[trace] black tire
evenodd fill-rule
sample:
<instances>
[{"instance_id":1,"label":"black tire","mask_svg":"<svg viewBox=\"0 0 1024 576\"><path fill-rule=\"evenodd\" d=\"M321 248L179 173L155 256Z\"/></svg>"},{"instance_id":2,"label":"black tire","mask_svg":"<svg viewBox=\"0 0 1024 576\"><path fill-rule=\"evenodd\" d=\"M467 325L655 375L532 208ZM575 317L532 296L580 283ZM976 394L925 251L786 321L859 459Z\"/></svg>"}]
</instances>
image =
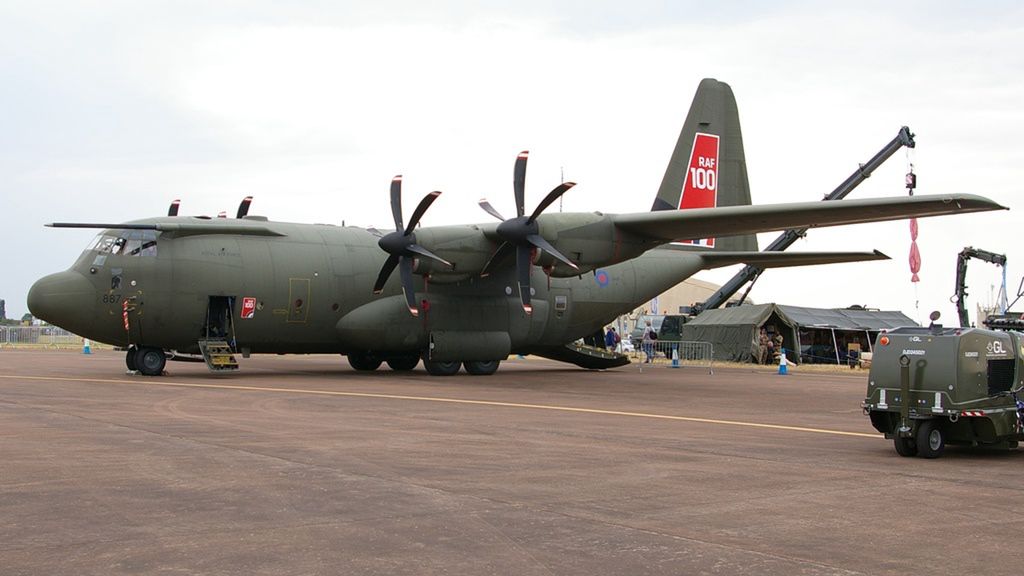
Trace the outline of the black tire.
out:
<instances>
[{"instance_id":1,"label":"black tire","mask_svg":"<svg viewBox=\"0 0 1024 576\"><path fill-rule=\"evenodd\" d=\"M386 362L390 368L395 371L411 371L418 365L420 358L417 356L407 356L403 357L390 358Z\"/></svg>"},{"instance_id":2,"label":"black tire","mask_svg":"<svg viewBox=\"0 0 1024 576\"><path fill-rule=\"evenodd\" d=\"M424 360L423 362L426 370L430 375L437 376L450 376L456 374L459 370L461 366L461 363L457 361L442 362L436 361Z\"/></svg>"},{"instance_id":3,"label":"black tire","mask_svg":"<svg viewBox=\"0 0 1024 576\"><path fill-rule=\"evenodd\" d=\"M150 347L140 347L135 355L135 362L140 373L147 376L159 376L163 373L166 363L166 355L162 349Z\"/></svg>"},{"instance_id":4,"label":"black tire","mask_svg":"<svg viewBox=\"0 0 1024 576\"><path fill-rule=\"evenodd\" d=\"M916 443L918 455L925 458L937 458L943 455L945 447L945 435L942 429L938 424L936 420L925 420L919 425L916 436Z\"/></svg>"},{"instance_id":5,"label":"black tire","mask_svg":"<svg viewBox=\"0 0 1024 576\"><path fill-rule=\"evenodd\" d=\"M466 372L472 375L491 375L496 372L500 364L500 360L493 360L491 361L467 361L463 363Z\"/></svg>"},{"instance_id":6,"label":"black tire","mask_svg":"<svg viewBox=\"0 0 1024 576\"><path fill-rule=\"evenodd\" d=\"M351 353L347 355L348 363L357 371L374 371L381 365L382 360L379 358L367 353Z\"/></svg>"},{"instance_id":7,"label":"black tire","mask_svg":"<svg viewBox=\"0 0 1024 576\"><path fill-rule=\"evenodd\" d=\"M894 444L896 452L903 457L912 457L918 455L918 450L915 438L909 437L904 437L896 436L894 439Z\"/></svg>"},{"instance_id":8,"label":"black tire","mask_svg":"<svg viewBox=\"0 0 1024 576\"><path fill-rule=\"evenodd\" d=\"M136 357L138 350L136 346L133 345L128 347L125 358L126 362L126 366L128 370L133 372L138 370L136 359Z\"/></svg>"}]
</instances>

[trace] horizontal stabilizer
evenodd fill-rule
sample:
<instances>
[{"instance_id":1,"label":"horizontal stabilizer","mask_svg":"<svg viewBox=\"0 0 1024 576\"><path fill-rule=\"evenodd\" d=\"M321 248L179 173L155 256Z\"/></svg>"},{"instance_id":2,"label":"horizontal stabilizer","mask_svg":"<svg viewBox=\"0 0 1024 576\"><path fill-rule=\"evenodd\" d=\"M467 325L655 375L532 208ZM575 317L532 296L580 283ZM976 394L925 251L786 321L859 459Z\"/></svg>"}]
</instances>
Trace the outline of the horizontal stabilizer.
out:
<instances>
[{"instance_id":1,"label":"horizontal stabilizer","mask_svg":"<svg viewBox=\"0 0 1024 576\"><path fill-rule=\"evenodd\" d=\"M923 217L1007 209L993 201L976 195L961 194L957 195L934 195L848 200L828 202L809 202L646 212L614 215L614 224L621 230L640 237L663 242L772 231L792 228L833 226Z\"/></svg>"},{"instance_id":2,"label":"horizontal stabilizer","mask_svg":"<svg viewBox=\"0 0 1024 576\"><path fill-rule=\"evenodd\" d=\"M707 269L728 266L738 264L747 264L762 268L773 268L870 261L891 259L886 255L876 250L871 252L828 252L824 251L800 252L727 252L706 251L697 252L703 260ZM695 253L691 250L685 250L689 253Z\"/></svg>"}]
</instances>

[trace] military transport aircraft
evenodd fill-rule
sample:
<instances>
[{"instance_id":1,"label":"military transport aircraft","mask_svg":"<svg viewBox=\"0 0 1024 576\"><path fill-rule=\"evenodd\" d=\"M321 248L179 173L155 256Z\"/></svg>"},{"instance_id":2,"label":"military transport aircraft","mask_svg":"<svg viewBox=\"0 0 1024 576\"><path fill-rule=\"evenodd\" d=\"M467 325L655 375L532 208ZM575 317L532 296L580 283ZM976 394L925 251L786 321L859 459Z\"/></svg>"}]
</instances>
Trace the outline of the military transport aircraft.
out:
<instances>
[{"instance_id":1,"label":"military transport aircraft","mask_svg":"<svg viewBox=\"0 0 1024 576\"><path fill-rule=\"evenodd\" d=\"M709 78L701 82L651 211L625 214L543 212L574 184L559 184L528 213L525 196L526 152L515 161L513 187L516 215L506 219L485 199L480 206L500 223L418 228L421 217L440 192L428 193L406 221L403 214L400 175L391 182L391 202L395 231L387 233L358 227L276 222L248 214L250 198L244 200L235 219L179 216L176 201L167 216L120 224L56 223L49 226L103 229L71 269L39 279L30 290L27 303L34 316L91 339L127 348L126 365L146 375L162 375L167 357L204 357L211 368L236 367L232 353L341 353L356 370L375 370L385 361L393 370L412 370L422 360L429 374L492 374L509 354L533 354L595 369L629 363L625 357L588 352L570 344L701 270L741 263L778 267L883 259L881 253L758 253L754 233L798 227L829 226L1002 209L993 201L973 195L944 195L751 206L738 113L730 86Z\"/></svg>"}]
</instances>

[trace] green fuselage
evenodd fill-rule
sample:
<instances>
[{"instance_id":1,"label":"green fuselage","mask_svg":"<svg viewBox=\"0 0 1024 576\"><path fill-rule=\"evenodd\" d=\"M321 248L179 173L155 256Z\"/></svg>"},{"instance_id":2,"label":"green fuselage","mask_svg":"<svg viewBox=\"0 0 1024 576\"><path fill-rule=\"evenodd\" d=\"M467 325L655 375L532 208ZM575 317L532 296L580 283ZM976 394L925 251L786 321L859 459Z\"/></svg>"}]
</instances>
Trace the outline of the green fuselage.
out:
<instances>
[{"instance_id":1,"label":"green fuselage","mask_svg":"<svg viewBox=\"0 0 1024 576\"><path fill-rule=\"evenodd\" d=\"M540 266L532 266L533 314L528 316L521 305L512 262L484 278L474 273L415 275L419 318L408 312L397 275L393 275L380 295L371 293L376 275L387 255L377 245L377 238L362 228L299 224L269 223L282 236L234 234L158 235L155 248L133 254L93 248L86 250L70 270L41 280L39 286L49 286L47 297L34 296L40 317L93 340L121 346L137 344L194 353L207 330L211 300L219 297L231 307L231 336L239 349L260 353L418 352L427 349L431 333L466 334L507 333L514 354L560 346L589 334L703 268L699 254L655 249L632 259L568 277L548 277ZM618 250L624 260L647 248L620 242L601 251ZM454 242L451 254L438 247L439 254L458 257L459 242ZM254 309L243 311L246 299L254 299ZM105 236L117 238L119 231L104 231ZM128 300L128 330L123 319ZM486 241L474 227L473 235Z\"/></svg>"}]
</instances>

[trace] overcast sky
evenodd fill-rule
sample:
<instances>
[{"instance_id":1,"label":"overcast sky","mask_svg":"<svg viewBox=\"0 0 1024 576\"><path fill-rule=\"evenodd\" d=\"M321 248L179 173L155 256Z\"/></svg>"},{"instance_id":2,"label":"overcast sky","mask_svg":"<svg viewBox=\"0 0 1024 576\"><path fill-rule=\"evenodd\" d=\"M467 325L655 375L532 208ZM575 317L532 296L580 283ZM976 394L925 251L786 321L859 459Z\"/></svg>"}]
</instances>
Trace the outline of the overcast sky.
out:
<instances>
[{"instance_id":1,"label":"overcast sky","mask_svg":"<svg viewBox=\"0 0 1024 576\"><path fill-rule=\"evenodd\" d=\"M444 192L423 220L424 225L488 222L475 202L485 196L502 212L513 212L511 173L517 151L531 150L526 203L533 207L561 177L580 183L564 197L564 211L636 212L649 209L696 87L704 76L730 83L738 100L754 203L816 200L828 193L907 125L917 134L918 147L910 156L900 151L850 197L903 196L903 175L912 160L919 177L919 193L976 193L1011 207L1012 211L920 220L920 285L912 286L908 269L909 229L906 221L813 231L790 250L882 250L892 261L768 271L750 294L755 300L825 307L859 304L903 311L918 320L937 308L951 324L956 253L969 245L1008 255L1011 292L1024 274L1024 251L1014 251L1024 227L1024 210L1018 209L1024 160L1024 11L1017 2L864 2L842 7L815 3L599 2L374 2L372 7L336 2L37 2L0 2L0 206L6 237L0 245L0 298L6 299L8 318L26 313L25 296L34 279L69 267L95 233L43 228L51 221L121 221L164 214L171 199L182 198L182 214L233 213L242 196L255 195L252 213L287 221L389 226L388 185L393 174L404 173L407 204L432 189ZM1001 272L979 261L970 270L971 301L990 301ZM699 274L698 278L722 283L738 268ZM777 234L760 235L762 248Z\"/></svg>"}]
</instances>

